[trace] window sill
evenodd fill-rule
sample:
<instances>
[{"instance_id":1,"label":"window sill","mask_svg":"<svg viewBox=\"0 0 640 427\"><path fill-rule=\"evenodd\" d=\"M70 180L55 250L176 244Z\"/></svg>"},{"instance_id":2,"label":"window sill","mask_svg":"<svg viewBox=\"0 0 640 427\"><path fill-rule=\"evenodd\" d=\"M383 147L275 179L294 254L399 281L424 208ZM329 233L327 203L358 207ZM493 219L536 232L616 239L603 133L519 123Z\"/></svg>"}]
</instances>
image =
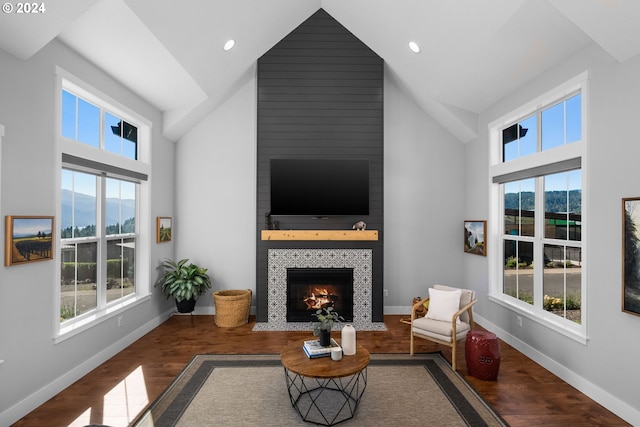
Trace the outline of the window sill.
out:
<instances>
[{"instance_id":1,"label":"window sill","mask_svg":"<svg viewBox=\"0 0 640 427\"><path fill-rule=\"evenodd\" d=\"M488 296L489 300L527 318L541 325L582 344L587 345L589 340L583 325L573 324L573 322L560 318L554 319L541 316L533 310L528 310L508 300L500 295L490 294ZM558 317L545 311L549 316Z\"/></svg>"},{"instance_id":2,"label":"window sill","mask_svg":"<svg viewBox=\"0 0 640 427\"><path fill-rule=\"evenodd\" d=\"M118 303L109 306L102 310L96 312L89 316L71 323L60 328L58 333L54 338L54 344L60 343L70 338L90 329L95 326L131 309L150 299L151 294L140 296L135 296L126 299Z\"/></svg>"}]
</instances>

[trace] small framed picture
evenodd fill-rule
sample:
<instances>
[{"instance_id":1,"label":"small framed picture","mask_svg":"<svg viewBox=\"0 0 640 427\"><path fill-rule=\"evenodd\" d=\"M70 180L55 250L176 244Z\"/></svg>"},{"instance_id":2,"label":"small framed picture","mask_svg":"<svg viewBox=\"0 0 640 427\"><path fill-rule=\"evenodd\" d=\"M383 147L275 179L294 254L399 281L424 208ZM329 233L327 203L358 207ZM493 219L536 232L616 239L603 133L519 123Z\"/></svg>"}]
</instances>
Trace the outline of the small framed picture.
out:
<instances>
[{"instance_id":1,"label":"small framed picture","mask_svg":"<svg viewBox=\"0 0 640 427\"><path fill-rule=\"evenodd\" d=\"M486 220L464 220L464 252L467 253L486 256Z\"/></svg>"},{"instance_id":2,"label":"small framed picture","mask_svg":"<svg viewBox=\"0 0 640 427\"><path fill-rule=\"evenodd\" d=\"M53 260L53 238L54 216L6 216L5 221L5 266L9 266L39 261Z\"/></svg>"},{"instance_id":3,"label":"small framed picture","mask_svg":"<svg viewBox=\"0 0 640 427\"><path fill-rule=\"evenodd\" d=\"M172 238L172 217L157 217L157 243L171 242Z\"/></svg>"},{"instance_id":4,"label":"small framed picture","mask_svg":"<svg viewBox=\"0 0 640 427\"><path fill-rule=\"evenodd\" d=\"M622 305L622 311L633 315L640 316L640 198L624 198L622 201Z\"/></svg>"}]
</instances>

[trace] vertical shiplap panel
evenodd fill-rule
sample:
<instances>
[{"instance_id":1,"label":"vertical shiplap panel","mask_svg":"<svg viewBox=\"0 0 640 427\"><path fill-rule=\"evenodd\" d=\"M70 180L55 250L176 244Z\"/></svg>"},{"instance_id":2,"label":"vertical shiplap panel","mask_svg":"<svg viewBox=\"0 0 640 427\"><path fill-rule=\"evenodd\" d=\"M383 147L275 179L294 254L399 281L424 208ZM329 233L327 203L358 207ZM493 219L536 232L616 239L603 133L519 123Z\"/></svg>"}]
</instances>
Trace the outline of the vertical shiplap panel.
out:
<instances>
[{"instance_id":1,"label":"vertical shiplap panel","mask_svg":"<svg viewBox=\"0 0 640 427\"><path fill-rule=\"evenodd\" d=\"M383 312L382 299L383 225L383 60L339 23L321 9L258 59L257 154L257 307L258 321L267 321L267 248L295 247L329 248L334 247L373 248L374 258L372 320L382 321ZM271 158L361 158L368 159L370 164L370 215L363 217L332 217L321 221L308 217L274 217L280 224L280 229L347 229L358 220L366 221L369 229L380 230L380 240L376 242L275 242L260 240L260 232L265 226L265 213L270 211L270 162Z\"/></svg>"}]
</instances>

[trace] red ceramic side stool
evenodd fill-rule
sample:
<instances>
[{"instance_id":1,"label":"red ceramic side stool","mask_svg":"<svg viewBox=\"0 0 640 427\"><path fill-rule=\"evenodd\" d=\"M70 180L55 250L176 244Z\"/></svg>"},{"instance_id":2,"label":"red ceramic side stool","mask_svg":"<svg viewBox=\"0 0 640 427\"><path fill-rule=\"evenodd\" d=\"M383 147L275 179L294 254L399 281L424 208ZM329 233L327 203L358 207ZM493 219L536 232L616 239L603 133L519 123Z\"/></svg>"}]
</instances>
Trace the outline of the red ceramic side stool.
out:
<instances>
[{"instance_id":1,"label":"red ceramic side stool","mask_svg":"<svg viewBox=\"0 0 640 427\"><path fill-rule=\"evenodd\" d=\"M478 330L472 330L467 333L465 345L465 354L467 366L470 375L483 380L496 380L498 375L500 362L500 354L498 338L494 333Z\"/></svg>"}]
</instances>

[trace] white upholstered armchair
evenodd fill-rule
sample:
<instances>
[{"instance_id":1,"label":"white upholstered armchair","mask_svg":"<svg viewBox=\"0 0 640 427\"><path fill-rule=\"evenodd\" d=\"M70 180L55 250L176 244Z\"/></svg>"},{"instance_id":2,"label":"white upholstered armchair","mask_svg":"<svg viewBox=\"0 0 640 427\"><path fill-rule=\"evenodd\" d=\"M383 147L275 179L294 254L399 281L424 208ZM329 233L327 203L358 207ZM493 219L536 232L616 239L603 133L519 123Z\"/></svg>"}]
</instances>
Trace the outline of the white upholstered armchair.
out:
<instances>
[{"instance_id":1,"label":"white upholstered armchair","mask_svg":"<svg viewBox=\"0 0 640 427\"><path fill-rule=\"evenodd\" d=\"M439 285L429 289L429 303L427 312L424 317L416 317L416 311L425 301L419 301L412 307L411 322L410 355L414 355L414 341L416 337L432 341L452 348L452 369L456 371L456 354L457 342L465 339L467 332L474 327L472 307L476 302L475 291Z\"/></svg>"}]
</instances>

